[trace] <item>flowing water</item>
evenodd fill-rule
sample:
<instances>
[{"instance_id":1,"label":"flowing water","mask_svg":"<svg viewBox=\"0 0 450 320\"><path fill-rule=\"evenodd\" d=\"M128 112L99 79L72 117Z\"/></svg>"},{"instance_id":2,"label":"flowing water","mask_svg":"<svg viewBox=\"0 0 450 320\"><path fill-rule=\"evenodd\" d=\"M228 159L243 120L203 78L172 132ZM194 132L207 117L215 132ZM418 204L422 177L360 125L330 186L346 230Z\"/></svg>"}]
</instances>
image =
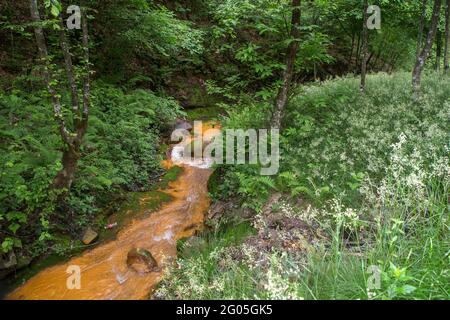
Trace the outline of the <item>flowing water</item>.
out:
<instances>
[{"instance_id":1,"label":"flowing water","mask_svg":"<svg viewBox=\"0 0 450 320\"><path fill-rule=\"evenodd\" d=\"M163 267L175 259L177 252L176 243L178 239L189 237L202 228L205 214L209 207L210 202L207 190L207 182L211 173L210 164L210 159L184 160L181 156L180 146L172 149L172 158L165 161L164 165L169 168L175 164L182 167L183 171L177 180L169 184L169 188L163 191L174 197L172 201L147 218L134 220L122 230L118 234L116 239L101 245L65 263L45 269L8 295L6 299L146 299L161 279L163 274ZM139 273L127 266L127 253L134 248L141 248L151 252L161 269L154 272ZM70 266L79 266L81 270L81 284L80 289L69 289L67 283L69 275L67 271ZM196 128L198 132L205 132L216 124L209 123L200 128ZM197 136L192 139L202 138Z\"/></svg>"}]
</instances>

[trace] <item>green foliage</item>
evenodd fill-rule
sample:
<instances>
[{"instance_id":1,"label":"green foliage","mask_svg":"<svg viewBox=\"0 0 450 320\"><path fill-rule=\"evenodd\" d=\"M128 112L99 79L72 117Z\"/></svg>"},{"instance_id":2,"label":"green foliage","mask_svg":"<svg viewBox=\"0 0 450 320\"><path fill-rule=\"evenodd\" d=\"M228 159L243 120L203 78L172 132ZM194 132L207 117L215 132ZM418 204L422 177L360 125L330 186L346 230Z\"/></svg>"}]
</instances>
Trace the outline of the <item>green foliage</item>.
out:
<instances>
[{"instance_id":1,"label":"green foliage","mask_svg":"<svg viewBox=\"0 0 450 320\"><path fill-rule=\"evenodd\" d=\"M189 65L195 65L198 61L197 56L203 52L203 32L194 27L190 22L178 19L173 12L161 5L154 4L141 0L120 1L110 6L105 7L101 1L96 1L95 7L98 7L97 21L102 27L96 34L102 47L107 48L103 54L98 56L100 62L99 66L102 73L112 80L127 80L134 79L149 83L158 88L168 77L169 73L175 70L180 65L185 68ZM147 69L143 74L142 69ZM136 66L143 66L137 69Z\"/></svg>"},{"instance_id":2,"label":"green foliage","mask_svg":"<svg viewBox=\"0 0 450 320\"><path fill-rule=\"evenodd\" d=\"M420 150L425 154L436 154L436 145L445 146L448 121L436 121L436 119L447 119L442 105L447 105L447 90L445 85L438 85L442 80L428 80L423 99L418 106L410 97L410 89L406 74L401 74L394 77L383 75L371 76L366 96L361 96L357 89L357 81L350 78L327 82L322 85L303 87L291 100L286 116L287 121L281 137L282 158L280 174L276 180L279 190L292 192L293 195L304 194L313 199L324 200L333 196L343 195L342 199L348 204L359 200L360 196L358 189L366 176L378 182L385 174L385 168L390 162L391 147L402 133L407 135L411 140L416 142L415 149ZM263 127L267 120L266 113L261 111L265 104L254 104L228 111L230 115L224 124L225 128L256 128ZM232 186L239 186L238 179L233 179L231 172L244 174L250 168L237 166L230 169L226 176ZM423 138L433 135L434 140ZM249 199L255 199L251 191ZM431 159L425 163L432 165ZM259 195L265 192L254 192ZM221 191L227 187L225 183ZM251 171L250 176L257 172Z\"/></svg>"},{"instance_id":3,"label":"green foliage","mask_svg":"<svg viewBox=\"0 0 450 320\"><path fill-rule=\"evenodd\" d=\"M448 158L450 96L448 79L426 78L424 84L424 94L418 102L410 99L409 75L399 74L391 77L382 74L369 77L369 85L365 96L359 95L356 79L346 78L304 88L292 99L282 135L282 172L275 178L262 177L249 166L235 167L219 166L222 181L215 181L214 194L228 198L239 196L245 204L258 211L269 193L276 189L283 191L295 199L300 196L318 200L315 208L293 207L279 201L275 205L287 221L298 218L315 230L321 229L321 237L310 242L308 250L294 252L284 249L263 250L253 237L243 243L220 244L225 235L213 231L206 243L181 259L177 266L169 272L156 294L162 298L211 299L447 299L450 289L448 282L448 201L450 164ZM250 113L257 117L258 110L249 108L231 112L228 124L245 127L252 125ZM252 219L258 234L266 234L269 225L259 222L269 214L265 212ZM380 272L380 288L369 287L372 267ZM294 229L288 236L293 237L299 230ZM228 194L223 190L235 190L235 194ZM282 237L281 230L277 230L278 237Z\"/></svg>"},{"instance_id":4,"label":"green foliage","mask_svg":"<svg viewBox=\"0 0 450 320\"><path fill-rule=\"evenodd\" d=\"M45 0L44 3L45 8L50 10L51 14L55 17L58 17L60 13L62 10L61 4L59 1L55 0Z\"/></svg>"},{"instance_id":5,"label":"green foliage","mask_svg":"<svg viewBox=\"0 0 450 320\"><path fill-rule=\"evenodd\" d=\"M308 198L313 207L291 207L281 202L276 204L286 219L300 218L326 234L313 249L299 256L283 250L261 256L259 247L246 244L211 252L207 258L209 274L213 275L215 285L212 289L206 279L199 279L194 291L184 291L187 279L168 276L161 294L171 297L177 292L185 292L181 297L193 299L219 298L216 288L224 288L219 296L240 299L251 297L292 299L446 299L450 291L448 284L448 222L449 162L448 157L450 88L448 80L437 76L424 78L423 93L419 101L414 101L410 94L409 74L379 75L369 76L367 92L364 96L358 93L358 82L350 77L301 88L291 101L286 118L295 120L285 123L281 142L282 154L280 174L265 182L251 166L220 166L222 180L215 182L214 195L225 199L239 197L244 205L259 211L271 193L278 189L294 200ZM247 127L258 123L258 109L242 108L231 113L227 122L233 127ZM203 268L201 259L196 255L182 261L176 275L187 273L196 278L203 271L187 271ZM381 288L369 289L367 270L371 265L380 269ZM237 252L249 252L250 257L238 261L228 258ZM254 223L263 234L267 225L258 223L257 217ZM232 270L232 276L223 270ZM226 285L238 282L238 286Z\"/></svg>"},{"instance_id":6,"label":"green foliage","mask_svg":"<svg viewBox=\"0 0 450 320\"><path fill-rule=\"evenodd\" d=\"M289 39L288 21L291 9L289 1L258 0L254 1L242 0L238 1L211 1L210 8L211 13L215 20L215 24L210 35L213 41L212 54L219 53L227 59L226 67L217 69L217 80L216 87L223 87L226 92L221 92L225 97L230 98L230 92L237 94L244 92L249 88L256 88L261 90L263 85L273 85L285 66L284 56L289 43L297 39ZM327 54L328 40L326 35L315 32L310 28L304 28L306 41L301 40L301 49L297 59L298 71L312 71L315 64L329 63L333 59Z\"/></svg>"},{"instance_id":7,"label":"green foliage","mask_svg":"<svg viewBox=\"0 0 450 320\"><path fill-rule=\"evenodd\" d=\"M179 54L183 51L198 54L202 52L203 48L201 43L202 37L202 32L192 28L188 22L177 20L174 14L162 6L154 6L143 5L143 7L136 7L135 10L126 10L115 17L133 28L126 28L120 35L133 47L141 53L148 55L160 55L166 57L174 56ZM115 14L120 13L115 10Z\"/></svg>"},{"instance_id":8,"label":"green foliage","mask_svg":"<svg viewBox=\"0 0 450 320\"><path fill-rule=\"evenodd\" d=\"M49 187L60 167L62 145L47 98L29 94L1 94L0 99L0 147L2 151L0 155L1 170L0 181L0 242L4 251L24 245L25 250L37 255L48 250L47 242L55 240L55 233L67 233L77 236L80 230L95 218L96 214L119 194L125 191L140 191L149 189L153 182L161 173L159 144L160 134L181 112L175 100L159 97L149 91L137 90L126 92L118 88L96 82L92 91L92 102L89 129L83 145L82 155L69 198L63 207L56 206L56 195Z\"/></svg>"},{"instance_id":9,"label":"green foliage","mask_svg":"<svg viewBox=\"0 0 450 320\"><path fill-rule=\"evenodd\" d=\"M228 0L174 1L118 0L105 5L104 1L91 0L84 3L89 9L90 55L95 70L90 118L74 183L65 202L56 201L60 195L49 187L61 166L62 145L48 97L44 92L39 70L34 66L36 51L27 5L18 0L0 6L0 75L0 122L0 252L21 251L33 256L52 252L63 254L71 241L67 235L78 236L84 227L103 218L98 213L129 191L147 191L161 175L161 136L177 116L184 116L174 99L165 97L164 90L196 105L216 104L219 97L225 100L214 107L225 129L266 128L284 69L286 49L292 41L299 41L299 48L295 63L294 82L324 79L359 71L361 50L362 0L322 0L301 2L302 20L299 40L290 38L291 0ZM450 80L431 77L424 79L422 97L411 101L410 74L369 76L365 96L359 93L357 80L350 77L298 87L290 98L281 138L281 167L278 175L266 178L259 175L260 165L219 166L210 184L213 197L224 200L237 199L247 211L260 213L273 192L280 192L291 201L311 204L306 208L276 203L288 221L298 219L323 233L318 245L300 257L284 252L261 252L257 246L240 243L254 231L248 224L224 226L194 243L181 245L183 259L162 287L165 297L198 298L329 299L356 298L363 299L448 298L448 161ZM421 1L374 0L382 9L382 29L369 31L369 71L391 71L411 68L415 55ZM62 53L56 32L58 14L66 15L63 2L56 0L39 1L53 73L58 77L52 85L63 87ZM368 292L366 271L369 264L378 266L382 274L382 288ZM67 33L74 62L78 65L81 32L74 30ZM166 186L182 169L175 167L161 180L159 186ZM197 110L189 112L190 119L211 118L211 111ZM153 209L167 199L156 192L146 208ZM62 97L64 115L69 114L70 98L65 91ZM253 226L259 235L265 233L258 214ZM438 29L443 33L445 22L442 13ZM431 2L427 2L427 21L431 14ZM66 116L68 128L73 128L72 118ZM82 72L76 67L77 83ZM135 88L152 88L153 92Z\"/></svg>"}]
</instances>

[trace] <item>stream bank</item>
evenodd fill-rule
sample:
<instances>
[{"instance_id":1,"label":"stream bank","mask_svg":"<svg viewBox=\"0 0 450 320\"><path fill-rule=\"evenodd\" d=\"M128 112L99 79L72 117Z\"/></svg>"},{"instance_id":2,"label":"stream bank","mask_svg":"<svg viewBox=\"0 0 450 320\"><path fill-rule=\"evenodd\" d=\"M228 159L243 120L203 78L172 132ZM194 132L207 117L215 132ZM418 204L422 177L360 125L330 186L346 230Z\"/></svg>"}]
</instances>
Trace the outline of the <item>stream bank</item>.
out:
<instances>
[{"instance_id":1,"label":"stream bank","mask_svg":"<svg viewBox=\"0 0 450 320\"><path fill-rule=\"evenodd\" d=\"M163 192L171 197L172 201L162 206L162 208L143 219L135 219L126 227L118 233L116 238L64 263L43 270L8 295L8 299L146 299L160 280L165 266L176 258L177 250L177 240L188 237L202 229L204 217L210 203L207 188L207 183L212 170L208 168L200 168L178 163L183 170L177 180L168 183L168 189ZM126 259L133 250L144 250L151 253L159 268L148 272L139 272L129 267ZM80 289L70 289L68 285L69 272L73 266L80 268ZM163 163L167 169L174 167L174 163L169 159ZM146 202L145 197L139 200ZM207 124L203 130L209 129Z\"/></svg>"}]
</instances>

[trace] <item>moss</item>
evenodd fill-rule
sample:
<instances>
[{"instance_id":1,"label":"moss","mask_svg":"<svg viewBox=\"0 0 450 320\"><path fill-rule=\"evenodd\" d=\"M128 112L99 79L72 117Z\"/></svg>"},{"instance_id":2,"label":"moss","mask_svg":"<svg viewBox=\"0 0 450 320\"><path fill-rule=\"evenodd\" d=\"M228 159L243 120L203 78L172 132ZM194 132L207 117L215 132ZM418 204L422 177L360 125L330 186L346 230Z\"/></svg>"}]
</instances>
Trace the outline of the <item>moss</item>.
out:
<instances>
[{"instance_id":1,"label":"moss","mask_svg":"<svg viewBox=\"0 0 450 320\"><path fill-rule=\"evenodd\" d=\"M168 170L167 171L161 179L161 180L157 185L158 188L161 189L165 189L167 188L169 183L177 180L179 175L183 172L183 169L181 167L177 166L173 166Z\"/></svg>"},{"instance_id":2,"label":"moss","mask_svg":"<svg viewBox=\"0 0 450 320\"><path fill-rule=\"evenodd\" d=\"M119 210L105 219L105 217L98 223L100 230L98 243L114 239L120 230L133 219L143 219L148 217L153 212L161 208L162 205L172 200L172 197L165 193L160 191L148 191L150 192L136 193L131 193L128 199ZM102 227L109 224L116 224L118 225L110 229L105 229Z\"/></svg>"},{"instance_id":3,"label":"moss","mask_svg":"<svg viewBox=\"0 0 450 320\"><path fill-rule=\"evenodd\" d=\"M224 108L216 106L211 106L209 107L205 107L190 109L186 110L188 120L192 121L197 120L202 120L204 121L209 120L213 120L218 118L218 115L224 112Z\"/></svg>"}]
</instances>

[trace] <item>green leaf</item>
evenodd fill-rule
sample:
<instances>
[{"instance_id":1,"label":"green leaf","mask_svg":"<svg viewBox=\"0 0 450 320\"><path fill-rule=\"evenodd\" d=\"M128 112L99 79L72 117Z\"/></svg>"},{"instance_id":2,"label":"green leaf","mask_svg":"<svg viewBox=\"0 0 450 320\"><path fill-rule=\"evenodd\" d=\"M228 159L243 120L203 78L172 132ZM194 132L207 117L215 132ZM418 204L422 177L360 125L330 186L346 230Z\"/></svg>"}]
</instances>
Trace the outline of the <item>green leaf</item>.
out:
<instances>
[{"instance_id":1,"label":"green leaf","mask_svg":"<svg viewBox=\"0 0 450 320\"><path fill-rule=\"evenodd\" d=\"M22 248L22 243L20 239L16 238L15 239L14 237L13 242L14 247L21 248Z\"/></svg>"},{"instance_id":2,"label":"green leaf","mask_svg":"<svg viewBox=\"0 0 450 320\"><path fill-rule=\"evenodd\" d=\"M410 294L416 290L417 288L413 286L409 285L403 285L400 289L401 294Z\"/></svg>"},{"instance_id":3,"label":"green leaf","mask_svg":"<svg viewBox=\"0 0 450 320\"><path fill-rule=\"evenodd\" d=\"M16 223L12 223L14 224L9 225L8 229L12 231L15 234L20 227L20 224Z\"/></svg>"},{"instance_id":4,"label":"green leaf","mask_svg":"<svg viewBox=\"0 0 450 320\"><path fill-rule=\"evenodd\" d=\"M2 242L1 248L2 246L2 251L5 253L10 252L8 251L12 250L14 244L14 240L12 238L8 237Z\"/></svg>"},{"instance_id":5,"label":"green leaf","mask_svg":"<svg viewBox=\"0 0 450 320\"><path fill-rule=\"evenodd\" d=\"M60 12L58 8L56 6L52 6L51 8L51 12L53 16L57 17L58 16Z\"/></svg>"},{"instance_id":6,"label":"green leaf","mask_svg":"<svg viewBox=\"0 0 450 320\"><path fill-rule=\"evenodd\" d=\"M49 233L44 231L44 232L41 233L39 237L39 241L41 241L50 240L52 237Z\"/></svg>"},{"instance_id":7,"label":"green leaf","mask_svg":"<svg viewBox=\"0 0 450 320\"><path fill-rule=\"evenodd\" d=\"M50 7L50 11L51 13L54 17L58 17L62 9L61 4L59 1L55 0L49 0L51 1L46 1L45 5L47 8Z\"/></svg>"},{"instance_id":8,"label":"green leaf","mask_svg":"<svg viewBox=\"0 0 450 320\"><path fill-rule=\"evenodd\" d=\"M24 213L20 212L12 211L13 212L9 212L6 214L6 218L8 221L12 221L14 220L20 223L25 223L27 219L27 217Z\"/></svg>"}]
</instances>

